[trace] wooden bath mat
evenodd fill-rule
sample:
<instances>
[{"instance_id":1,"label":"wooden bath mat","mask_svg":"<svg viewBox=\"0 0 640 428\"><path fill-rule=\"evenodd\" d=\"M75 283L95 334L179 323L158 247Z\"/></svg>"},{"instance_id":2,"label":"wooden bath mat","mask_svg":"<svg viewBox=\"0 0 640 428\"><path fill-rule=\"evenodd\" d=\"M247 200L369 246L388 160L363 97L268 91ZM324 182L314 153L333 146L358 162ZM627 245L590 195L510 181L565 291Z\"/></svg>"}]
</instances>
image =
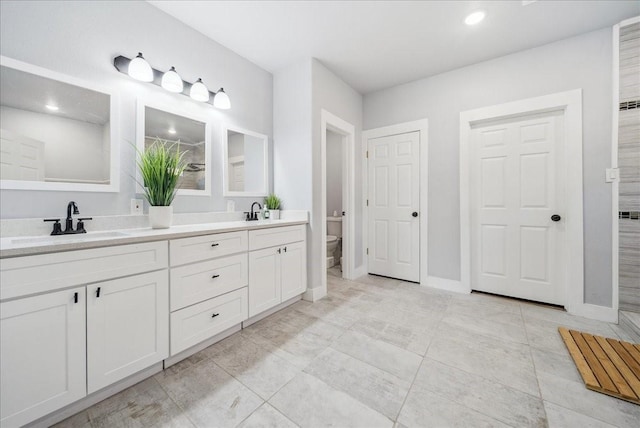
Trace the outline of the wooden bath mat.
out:
<instances>
[{"instance_id":1,"label":"wooden bath mat","mask_svg":"<svg viewBox=\"0 0 640 428\"><path fill-rule=\"evenodd\" d=\"M559 326L558 330L588 389L603 393L635 403L640 405L640 345L599 336L595 336Z\"/></svg>"}]
</instances>

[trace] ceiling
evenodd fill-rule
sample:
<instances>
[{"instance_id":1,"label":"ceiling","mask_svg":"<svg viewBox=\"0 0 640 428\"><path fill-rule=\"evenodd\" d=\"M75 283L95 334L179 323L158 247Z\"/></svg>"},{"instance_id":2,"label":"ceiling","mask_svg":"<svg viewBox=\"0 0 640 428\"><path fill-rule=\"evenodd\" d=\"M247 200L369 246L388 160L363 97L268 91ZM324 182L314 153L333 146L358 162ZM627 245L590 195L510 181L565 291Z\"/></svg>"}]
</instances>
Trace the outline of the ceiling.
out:
<instances>
[{"instance_id":1,"label":"ceiling","mask_svg":"<svg viewBox=\"0 0 640 428\"><path fill-rule=\"evenodd\" d=\"M150 3L268 71L272 72L311 57L316 58L359 92L363 94L447 71L613 25L624 19L640 14L640 0L538 1L229 1L163 1L151 0ZM479 9L486 11L486 19L472 28L464 24L465 15Z\"/></svg>"},{"instance_id":2,"label":"ceiling","mask_svg":"<svg viewBox=\"0 0 640 428\"><path fill-rule=\"evenodd\" d=\"M149 138L158 138L171 141L179 141L184 144L189 145L197 145L201 143L205 140L205 123L185 117L174 114L146 106L145 109L145 136ZM169 130L175 131L173 134Z\"/></svg>"}]
</instances>

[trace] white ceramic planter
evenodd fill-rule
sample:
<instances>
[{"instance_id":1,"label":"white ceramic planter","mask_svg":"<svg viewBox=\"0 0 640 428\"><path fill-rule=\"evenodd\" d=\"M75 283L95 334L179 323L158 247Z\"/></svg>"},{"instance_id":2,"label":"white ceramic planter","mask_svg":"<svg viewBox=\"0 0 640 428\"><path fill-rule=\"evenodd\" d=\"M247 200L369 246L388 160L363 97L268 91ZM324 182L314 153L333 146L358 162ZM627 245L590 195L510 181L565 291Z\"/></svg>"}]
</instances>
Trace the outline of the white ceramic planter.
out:
<instances>
[{"instance_id":1,"label":"white ceramic planter","mask_svg":"<svg viewBox=\"0 0 640 428\"><path fill-rule=\"evenodd\" d=\"M279 209L277 210L269 210L270 214L270 219L275 220L281 219L280 218L280 211Z\"/></svg>"},{"instance_id":2,"label":"white ceramic planter","mask_svg":"<svg viewBox=\"0 0 640 428\"><path fill-rule=\"evenodd\" d=\"M163 229L168 228L172 225L173 206L149 206L149 218L152 229Z\"/></svg>"}]
</instances>

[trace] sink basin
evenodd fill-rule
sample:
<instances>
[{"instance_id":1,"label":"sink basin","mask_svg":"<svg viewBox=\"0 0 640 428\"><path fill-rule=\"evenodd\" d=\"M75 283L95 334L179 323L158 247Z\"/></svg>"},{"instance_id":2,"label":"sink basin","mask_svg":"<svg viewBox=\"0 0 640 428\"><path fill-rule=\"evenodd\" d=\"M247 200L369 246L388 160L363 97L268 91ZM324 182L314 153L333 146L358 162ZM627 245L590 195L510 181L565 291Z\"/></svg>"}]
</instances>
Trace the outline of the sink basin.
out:
<instances>
[{"instance_id":1,"label":"sink basin","mask_svg":"<svg viewBox=\"0 0 640 428\"><path fill-rule=\"evenodd\" d=\"M105 231L103 232L91 232L84 234L47 236L33 237L15 238L10 241L14 244L26 244L49 243L53 244L58 243L74 241L84 241L93 239L121 237L128 236L128 234L120 231Z\"/></svg>"}]
</instances>

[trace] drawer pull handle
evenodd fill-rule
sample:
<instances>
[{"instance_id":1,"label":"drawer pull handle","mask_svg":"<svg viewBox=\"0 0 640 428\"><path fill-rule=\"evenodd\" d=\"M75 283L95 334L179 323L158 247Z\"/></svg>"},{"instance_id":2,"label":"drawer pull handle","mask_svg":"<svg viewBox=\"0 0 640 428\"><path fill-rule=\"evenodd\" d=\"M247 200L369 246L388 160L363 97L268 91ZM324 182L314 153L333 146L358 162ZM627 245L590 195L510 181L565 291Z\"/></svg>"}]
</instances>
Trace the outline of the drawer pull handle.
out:
<instances>
[{"instance_id":1,"label":"drawer pull handle","mask_svg":"<svg viewBox=\"0 0 640 428\"><path fill-rule=\"evenodd\" d=\"M212 318L214 318L220 315L218 314L220 313L214 313L212 316Z\"/></svg>"},{"instance_id":2,"label":"drawer pull handle","mask_svg":"<svg viewBox=\"0 0 640 428\"><path fill-rule=\"evenodd\" d=\"M100 297L101 287L98 287L96 290L96 298L99 298Z\"/></svg>"},{"instance_id":3,"label":"drawer pull handle","mask_svg":"<svg viewBox=\"0 0 640 428\"><path fill-rule=\"evenodd\" d=\"M74 303L78 303L78 292L75 292L74 295Z\"/></svg>"},{"instance_id":4,"label":"drawer pull handle","mask_svg":"<svg viewBox=\"0 0 640 428\"><path fill-rule=\"evenodd\" d=\"M218 278L220 275L218 274L214 274L212 277L212 279Z\"/></svg>"},{"instance_id":5,"label":"drawer pull handle","mask_svg":"<svg viewBox=\"0 0 640 428\"><path fill-rule=\"evenodd\" d=\"M219 246L219 243L213 243L212 242L211 247L214 247Z\"/></svg>"}]
</instances>

